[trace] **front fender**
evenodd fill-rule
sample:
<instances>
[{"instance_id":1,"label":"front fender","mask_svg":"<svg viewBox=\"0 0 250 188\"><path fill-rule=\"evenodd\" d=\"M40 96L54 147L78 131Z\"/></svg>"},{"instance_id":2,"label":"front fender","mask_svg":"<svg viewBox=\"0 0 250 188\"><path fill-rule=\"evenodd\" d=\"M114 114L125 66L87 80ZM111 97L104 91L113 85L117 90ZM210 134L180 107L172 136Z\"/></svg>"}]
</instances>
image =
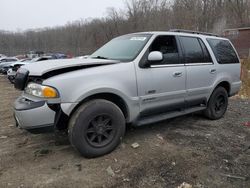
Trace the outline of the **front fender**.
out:
<instances>
[{"instance_id":1,"label":"front fender","mask_svg":"<svg viewBox=\"0 0 250 188\"><path fill-rule=\"evenodd\" d=\"M63 103L61 104L61 108L63 111L63 112L69 116L70 116L76 107L86 99L92 96L99 94L112 94L117 96L121 98L125 103L127 107L128 113L128 121L130 122L134 120L138 115L139 111L139 98L137 97L129 97L120 91L112 88L107 88L109 87L101 88L100 87L90 90L82 95L78 97L77 101L74 103Z\"/></svg>"}]
</instances>

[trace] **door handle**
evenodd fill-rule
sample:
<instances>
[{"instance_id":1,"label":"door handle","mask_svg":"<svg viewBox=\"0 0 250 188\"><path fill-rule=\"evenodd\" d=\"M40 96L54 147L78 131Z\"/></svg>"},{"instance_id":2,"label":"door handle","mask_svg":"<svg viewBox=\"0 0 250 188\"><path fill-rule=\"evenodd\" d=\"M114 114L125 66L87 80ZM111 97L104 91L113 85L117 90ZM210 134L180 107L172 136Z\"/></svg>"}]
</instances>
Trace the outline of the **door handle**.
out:
<instances>
[{"instance_id":1,"label":"door handle","mask_svg":"<svg viewBox=\"0 0 250 188\"><path fill-rule=\"evenodd\" d=\"M182 72L174 72L173 75L175 77L181 77L182 76Z\"/></svg>"},{"instance_id":2,"label":"door handle","mask_svg":"<svg viewBox=\"0 0 250 188\"><path fill-rule=\"evenodd\" d=\"M216 69L210 69L210 73L212 74L216 73Z\"/></svg>"}]
</instances>

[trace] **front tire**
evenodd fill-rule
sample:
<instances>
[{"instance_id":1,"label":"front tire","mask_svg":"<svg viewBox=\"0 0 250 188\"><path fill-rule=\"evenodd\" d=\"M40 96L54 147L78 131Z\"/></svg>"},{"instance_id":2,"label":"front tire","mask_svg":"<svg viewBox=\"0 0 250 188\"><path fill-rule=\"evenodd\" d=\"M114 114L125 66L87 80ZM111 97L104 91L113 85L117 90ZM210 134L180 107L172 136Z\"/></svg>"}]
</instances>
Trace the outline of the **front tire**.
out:
<instances>
[{"instance_id":1,"label":"front tire","mask_svg":"<svg viewBox=\"0 0 250 188\"><path fill-rule=\"evenodd\" d=\"M205 111L205 116L210 119L212 120L216 120L222 118L225 113L227 109L228 103L228 94L225 88L221 87L217 87L212 94L209 100L207 108Z\"/></svg>"},{"instance_id":2,"label":"front tire","mask_svg":"<svg viewBox=\"0 0 250 188\"><path fill-rule=\"evenodd\" d=\"M97 99L88 102L80 106L73 114L70 120L69 125L68 131L69 135L69 139L73 147L81 153L85 157L89 158L101 156L111 152L118 146L125 133L125 119L123 114L121 110L118 106L111 102L106 100L101 99Z\"/></svg>"}]
</instances>

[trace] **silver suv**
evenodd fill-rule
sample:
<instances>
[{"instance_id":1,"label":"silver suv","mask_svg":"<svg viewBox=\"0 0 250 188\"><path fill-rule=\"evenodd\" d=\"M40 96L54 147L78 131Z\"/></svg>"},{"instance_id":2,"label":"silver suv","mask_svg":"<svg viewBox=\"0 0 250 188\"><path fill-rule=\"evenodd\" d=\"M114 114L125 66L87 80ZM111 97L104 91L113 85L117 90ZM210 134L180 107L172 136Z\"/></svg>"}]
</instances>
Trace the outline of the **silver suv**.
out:
<instances>
[{"instance_id":1,"label":"silver suv","mask_svg":"<svg viewBox=\"0 0 250 188\"><path fill-rule=\"evenodd\" d=\"M241 87L240 74L241 70L238 55L229 40L207 33L174 30L169 32L147 32L130 34L118 37L109 42L85 59L54 60L30 64L20 68L16 76L15 85L17 89L24 90L22 96L17 99L14 106L14 114L18 127L32 131L50 128L57 130L67 130L71 144L85 157L96 157L109 153L117 147L124 135L126 124L139 126L199 111L203 111L206 117L213 120L223 117L228 105L228 98L236 94Z\"/></svg>"}]
</instances>

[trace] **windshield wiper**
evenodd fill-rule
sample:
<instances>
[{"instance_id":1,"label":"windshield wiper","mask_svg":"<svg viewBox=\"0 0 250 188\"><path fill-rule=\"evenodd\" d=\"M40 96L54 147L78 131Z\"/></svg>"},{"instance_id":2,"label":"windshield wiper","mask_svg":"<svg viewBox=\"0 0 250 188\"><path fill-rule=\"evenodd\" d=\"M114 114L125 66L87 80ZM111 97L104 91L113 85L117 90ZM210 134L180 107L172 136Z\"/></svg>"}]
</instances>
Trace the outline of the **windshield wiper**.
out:
<instances>
[{"instance_id":1,"label":"windshield wiper","mask_svg":"<svg viewBox=\"0 0 250 188\"><path fill-rule=\"evenodd\" d=\"M101 56L95 56L97 57L92 57L90 58L101 59L109 59L109 58Z\"/></svg>"}]
</instances>

